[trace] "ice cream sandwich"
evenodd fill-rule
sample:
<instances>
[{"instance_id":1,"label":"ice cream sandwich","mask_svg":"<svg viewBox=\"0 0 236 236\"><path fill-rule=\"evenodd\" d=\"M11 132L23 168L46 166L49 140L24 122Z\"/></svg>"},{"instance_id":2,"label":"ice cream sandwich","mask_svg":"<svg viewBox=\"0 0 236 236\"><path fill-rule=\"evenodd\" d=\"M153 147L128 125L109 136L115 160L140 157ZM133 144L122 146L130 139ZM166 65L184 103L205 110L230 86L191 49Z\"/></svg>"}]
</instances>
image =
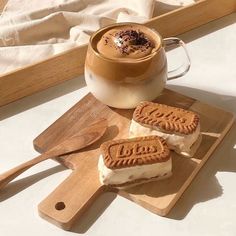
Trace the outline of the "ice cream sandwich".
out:
<instances>
[{"instance_id":1,"label":"ice cream sandwich","mask_svg":"<svg viewBox=\"0 0 236 236\"><path fill-rule=\"evenodd\" d=\"M108 141L102 144L100 148L101 154L98 163L99 175L101 183L108 185L113 187L124 188L143 183L169 177L171 175L172 163L169 149L164 139L160 138L156 136L147 136L145 137L141 137L129 139L125 139L115 140Z\"/></svg>"},{"instance_id":2,"label":"ice cream sandwich","mask_svg":"<svg viewBox=\"0 0 236 236\"><path fill-rule=\"evenodd\" d=\"M198 115L191 111L156 103L150 102L144 102L140 103L136 108L133 114L133 118L131 122L130 129L130 137L136 137L143 136L156 135L165 139L170 149L175 151L180 154L187 156L193 156L200 144L201 140L200 124L200 120Z\"/></svg>"}]
</instances>

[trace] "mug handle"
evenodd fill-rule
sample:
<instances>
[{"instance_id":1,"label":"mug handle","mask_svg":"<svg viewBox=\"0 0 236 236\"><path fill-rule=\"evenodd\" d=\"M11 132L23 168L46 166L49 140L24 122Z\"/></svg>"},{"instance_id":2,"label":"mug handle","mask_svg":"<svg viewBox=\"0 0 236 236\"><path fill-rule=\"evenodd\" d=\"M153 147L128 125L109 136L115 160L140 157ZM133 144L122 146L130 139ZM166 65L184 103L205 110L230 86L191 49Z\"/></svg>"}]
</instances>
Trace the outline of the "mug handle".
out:
<instances>
[{"instance_id":1,"label":"mug handle","mask_svg":"<svg viewBox=\"0 0 236 236\"><path fill-rule=\"evenodd\" d=\"M185 59L181 66L180 66L176 69L169 71L168 70L167 80L170 80L175 79L184 75L189 71L191 64L190 58L186 48L185 44L181 39L174 37L169 37L171 38L167 38L163 39L165 47L168 47L176 45L183 48L185 53Z\"/></svg>"}]
</instances>

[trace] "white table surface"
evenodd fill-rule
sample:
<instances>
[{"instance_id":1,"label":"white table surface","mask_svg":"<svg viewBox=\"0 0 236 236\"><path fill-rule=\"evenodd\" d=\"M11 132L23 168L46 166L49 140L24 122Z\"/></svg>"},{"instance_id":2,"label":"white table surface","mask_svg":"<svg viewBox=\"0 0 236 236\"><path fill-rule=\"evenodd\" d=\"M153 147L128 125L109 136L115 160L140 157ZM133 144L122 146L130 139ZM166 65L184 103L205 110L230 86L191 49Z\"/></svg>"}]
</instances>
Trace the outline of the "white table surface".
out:
<instances>
[{"instance_id":1,"label":"white table surface","mask_svg":"<svg viewBox=\"0 0 236 236\"><path fill-rule=\"evenodd\" d=\"M42 219L38 216L37 205L60 183L71 173L51 160L40 164L26 172L0 194L0 236L31 235L37 236L46 235L55 236L80 234L93 236L98 235L104 236L109 235L149 235L214 236L222 235L227 236L236 236L236 190L235 186L236 180L236 128L235 124L230 132L200 172L174 208L168 218L158 216L129 201L113 194L106 194L100 198L96 202L70 232L64 231ZM183 77L168 84L168 88L172 89L210 104L218 106L235 113L236 112L236 13L179 36L186 41L192 61L191 71ZM0 172L4 172L10 168L32 158L38 154L33 148L32 140L80 99L88 92L82 76L55 87L0 108ZM172 57L173 50L167 55Z\"/></svg>"}]
</instances>

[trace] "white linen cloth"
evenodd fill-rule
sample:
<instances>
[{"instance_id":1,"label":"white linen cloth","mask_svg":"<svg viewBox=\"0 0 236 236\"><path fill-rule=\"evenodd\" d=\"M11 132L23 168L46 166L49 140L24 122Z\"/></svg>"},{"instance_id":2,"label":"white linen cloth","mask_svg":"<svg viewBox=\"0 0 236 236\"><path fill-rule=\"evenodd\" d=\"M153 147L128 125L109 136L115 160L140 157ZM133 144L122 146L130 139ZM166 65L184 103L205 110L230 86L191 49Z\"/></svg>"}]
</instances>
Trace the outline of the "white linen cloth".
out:
<instances>
[{"instance_id":1,"label":"white linen cloth","mask_svg":"<svg viewBox=\"0 0 236 236\"><path fill-rule=\"evenodd\" d=\"M5 6L0 16L0 75L45 59L73 47L87 43L91 34L99 28L112 23L129 21L136 22L144 22L153 17L153 14L159 14L193 2L193 0L164 0L160 1L152 0L40 0L9 0Z\"/></svg>"}]
</instances>

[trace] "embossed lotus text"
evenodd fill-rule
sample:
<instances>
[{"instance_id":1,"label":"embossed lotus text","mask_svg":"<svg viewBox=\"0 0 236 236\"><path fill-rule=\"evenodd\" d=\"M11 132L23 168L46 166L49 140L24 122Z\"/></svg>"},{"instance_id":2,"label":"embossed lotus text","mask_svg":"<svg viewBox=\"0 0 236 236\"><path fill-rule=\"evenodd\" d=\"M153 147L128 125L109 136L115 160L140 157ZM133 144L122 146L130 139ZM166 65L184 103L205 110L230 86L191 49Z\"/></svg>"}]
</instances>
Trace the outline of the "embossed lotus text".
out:
<instances>
[{"instance_id":1,"label":"embossed lotus text","mask_svg":"<svg viewBox=\"0 0 236 236\"><path fill-rule=\"evenodd\" d=\"M166 113L162 111L161 112L159 108L153 108L148 111L148 115L152 116L156 118L162 118L163 120L167 120L173 122L178 122L182 124L185 124L187 120L186 118L178 116L177 114L172 111Z\"/></svg>"},{"instance_id":2,"label":"embossed lotus text","mask_svg":"<svg viewBox=\"0 0 236 236\"><path fill-rule=\"evenodd\" d=\"M124 158L129 157L133 155L137 156L142 155L149 154L153 154L157 152L158 150L158 149L155 145L147 146L141 145L137 143L132 146L120 145L119 145L117 149L116 157L119 158Z\"/></svg>"},{"instance_id":3,"label":"embossed lotus text","mask_svg":"<svg viewBox=\"0 0 236 236\"><path fill-rule=\"evenodd\" d=\"M150 102L144 101L139 104L136 108L133 114L133 120L143 125L151 126L151 127L156 129L160 129L166 132L174 132L188 135L193 133L197 129L199 122L199 116L195 113L189 110L185 110L181 108L168 106L168 105Z\"/></svg>"}]
</instances>

